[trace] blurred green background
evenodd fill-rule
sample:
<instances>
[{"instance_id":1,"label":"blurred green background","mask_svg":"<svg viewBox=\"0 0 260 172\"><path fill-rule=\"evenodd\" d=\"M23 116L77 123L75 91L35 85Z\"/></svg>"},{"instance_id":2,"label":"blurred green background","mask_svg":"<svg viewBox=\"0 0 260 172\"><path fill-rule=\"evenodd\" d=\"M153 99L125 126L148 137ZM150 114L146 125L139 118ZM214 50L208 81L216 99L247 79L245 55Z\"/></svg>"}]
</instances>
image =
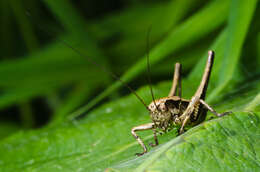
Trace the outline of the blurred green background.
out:
<instances>
[{"instance_id":1,"label":"blurred green background","mask_svg":"<svg viewBox=\"0 0 260 172\"><path fill-rule=\"evenodd\" d=\"M260 6L258 0L129 0L70 1L66 0L1 0L0 5L0 48L1 52L0 65L0 171L81 171L101 171L112 166L115 171L134 171L138 165L140 171L151 168L168 170L174 168L190 171L190 165L206 171L219 169L225 171L248 171L259 168L259 151L260 69ZM166 96L170 88L175 62L180 62L183 66L183 96L188 99L193 95L200 81L209 49L215 50L216 56L206 99L218 112L230 111L234 113L218 120L212 120L190 130L174 140L177 130L159 137L161 147L152 149L147 156L140 158L134 157L134 153L141 151L140 147L131 135L130 130L134 126L150 122L148 112L129 90L108 73L114 73L136 90L147 104L152 100L147 81L147 54L148 48L150 53L151 75L155 98ZM146 143L152 137L152 133L140 134ZM154 161L159 154L164 158ZM209 112L207 119L212 117ZM151 31L147 37L149 27ZM170 162L168 156L172 157Z\"/></svg>"},{"instance_id":2,"label":"blurred green background","mask_svg":"<svg viewBox=\"0 0 260 172\"><path fill-rule=\"evenodd\" d=\"M21 129L29 129L52 125L80 116L84 116L90 110L107 101L115 100L123 95L129 94L129 90L116 82L104 69L115 73L129 83L132 88L136 89L143 85L147 85L146 74L147 34L148 28L152 28L149 39L151 58L151 75L153 84L172 78L173 66L176 61L180 61L183 65L183 73L184 77L192 70L195 64L199 63L205 53L213 42L225 34L234 34L234 41L229 36L230 47L225 48L235 52L216 52L216 56L226 56L223 60L226 63L232 63L230 68L237 68L235 73L227 74L227 69L220 70L238 83L256 80L259 76L260 57L259 6L258 2L246 9L240 9L239 1L237 7L230 8L230 1L182 0L165 0L161 1L135 0L90 1L46 0L37 1L31 0L1 0L0 19L1 23L0 32L1 61L0 66L0 139ZM242 22L244 16L246 23L235 23L232 31L227 26L227 22L236 21L240 17ZM218 95L223 90L230 90L236 86L229 87L227 83L214 93ZM230 15L233 9L239 11L234 15ZM221 80L217 82L225 83L225 79Z\"/></svg>"}]
</instances>

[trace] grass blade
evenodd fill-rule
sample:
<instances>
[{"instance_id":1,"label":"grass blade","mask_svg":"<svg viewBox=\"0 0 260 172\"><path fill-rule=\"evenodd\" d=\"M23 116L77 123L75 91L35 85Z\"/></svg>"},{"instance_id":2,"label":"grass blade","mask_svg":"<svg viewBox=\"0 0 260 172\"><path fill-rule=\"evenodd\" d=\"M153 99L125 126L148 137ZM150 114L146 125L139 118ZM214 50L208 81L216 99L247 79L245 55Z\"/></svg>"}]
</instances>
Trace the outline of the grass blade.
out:
<instances>
[{"instance_id":1,"label":"grass blade","mask_svg":"<svg viewBox=\"0 0 260 172\"><path fill-rule=\"evenodd\" d=\"M151 50L150 55L150 61L151 65L153 65L164 59L169 53L172 53L182 48L188 44L197 40L202 37L211 32L223 24L226 19L229 5L229 1L224 1L221 3L218 1L214 1L208 5L196 14L180 25L175 29L159 44ZM102 93L94 99L88 104L70 115L68 119L72 119L80 115L81 115L95 105L100 101L116 90L122 86L120 82L116 81L113 85L109 87ZM146 70L146 57L144 56L133 66L120 78L126 82L132 81L131 80Z\"/></svg>"}]
</instances>

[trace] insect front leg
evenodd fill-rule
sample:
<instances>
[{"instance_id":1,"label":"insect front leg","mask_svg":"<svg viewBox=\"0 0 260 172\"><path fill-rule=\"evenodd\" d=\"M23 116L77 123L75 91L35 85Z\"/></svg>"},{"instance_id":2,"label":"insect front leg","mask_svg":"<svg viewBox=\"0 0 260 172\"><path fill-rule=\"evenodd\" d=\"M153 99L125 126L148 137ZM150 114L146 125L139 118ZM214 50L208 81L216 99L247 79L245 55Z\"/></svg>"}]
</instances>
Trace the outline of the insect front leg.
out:
<instances>
[{"instance_id":1,"label":"insect front leg","mask_svg":"<svg viewBox=\"0 0 260 172\"><path fill-rule=\"evenodd\" d=\"M154 138L155 142L154 144L152 143L148 144L152 147L154 147L158 145L159 144L158 141L156 129L153 129Z\"/></svg>"},{"instance_id":2,"label":"insect front leg","mask_svg":"<svg viewBox=\"0 0 260 172\"><path fill-rule=\"evenodd\" d=\"M145 124L138 126L137 126L133 128L132 128L131 132L134 137L142 147L143 148L143 152L141 153L136 153L137 156L140 156L144 154L145 153L147 153L147 149L143 142L140 138L136 133L136 131L139 131L150 130L154 128L154 123L147 123L149 124Z\"/></svg>"},{"instance_id":3,"label":"insect front leg","mask_svg":"<svg viewBox=\"0 0 260 172\"><path fill-rule=\"evenodd\" d=\"M230 113L232 112L227 112L221 113L221 114L216 112L213 108L208 105L204 100L200 99L200 103L215 115L218 117L221 117Z\"/></svg>"}]
</instances>

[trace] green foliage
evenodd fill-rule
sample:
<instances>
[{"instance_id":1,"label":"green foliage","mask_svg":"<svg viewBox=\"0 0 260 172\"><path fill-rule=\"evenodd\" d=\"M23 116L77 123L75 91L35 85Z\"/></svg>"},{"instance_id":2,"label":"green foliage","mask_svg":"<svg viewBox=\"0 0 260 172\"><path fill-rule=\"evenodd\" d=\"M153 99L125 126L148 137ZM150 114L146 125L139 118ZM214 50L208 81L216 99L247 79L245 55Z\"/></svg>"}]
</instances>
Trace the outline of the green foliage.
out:
<instances>
[{"instance_id":1,"label":"green foliage","mask_svg":"<svg viewBox=\"0 0 260 172\"><path fill-rule=\"evenodd\" d=\"M151 65L153 65L164 59L168 55L175 52L181 48L190 44L197 40L200 36L202 37L223 23L225 19L228 9L229 1L224 1L221 3L215 1L210 3L200 11L186 21L181 24L170 32L164 40L162 41L155 47L151 50L150 55L151 60L150 61ZM121 77L125 81L133 80L131 79L135 78L139 74L145 71L146 67L146 55L145 55ZM78 115L87 110L104 98L120 87L121 83L120 84L119 80L105 90L104 92L94 99L87 105L78 111L73 114L72 117L78 116ZM203 16L204 20L200 20ZM204 27L208 25L210 27ZM214 21L214 23L211 22Z\"/></svg>"},{"instance_id":2,"label":"green foliage","mask_svg":"<svg viewBox=\"0 0 260 172\"><path fill-rule=\"evenodd\" d=\"M259 67L260 63L259 4L258 0L214 0L210 1L196 0L176 0L157 2L124 1L127 6L116 12L106 14L101 18L86 19L72 1L61 0L27 1L23 3L12 0L1 2L1 20L4 24L1 28L2 61L0 63L0 109L5 113L1 113L0 138L0 171L164 171L260 171L260 149L259 145L260 135L260 118L259 107L260 96ZM109 74L92 62L105 67L108 72L122 73L122 81L134 83L138 87L142 85L145 78L146 65L146 33L149 27L153 28L150 37L151 43L150 58L153 82L161 81L153 87L156 98L167 96L170 87L174 63L179 60L183 65L183 98L190 98L194 93L200 81L204 68L208 49L215 50L216 56L206 100L219 112L232 111L230 115L221 118L210 120L214 116L208 112L207 121L189 130L184 134L177 137L177 127L171 132L159 137L160 146L149 149L149 153L141 157L135 157L135 153L140 152L141 148L130 133L132 127L150 122L148 112L134 95L122 96L119 90L123 85L118 81L112 82ZM52 113L49 122L42 128L34 129L41 109L33 106L35 97L43 99ZM148 86L144 86L136 92L148 103L152 100ZM145 140L146 145L153 141L151 131L137 133ZM38 2L45 6L45 12L52 15L52 19L47 15L42 15ZM20 123L14 120L15 116L12 109L19 110ZM84 1L87 11L95 10L86 4L91 1ZM18 27L12 27L11 21L15 22ZM14 115L10 119L9 114ZM105 102L102 106L100 102ZM81 115L85 116L77 119Z\"/></svg>"},{"instance_id":3,"label":"green foliage","mask_svg":"<svg viewBox=\"0 0 260 172\"><path fill-rule=\"evenodd\" d=\"M80 121L76 121L38 130L27 132L20 132L13 136L5 139L0 143L1 165L3 171L75 171L79 170L86 171L102 171L109 167L122 171L138 169L156 169L160 171L172 169L187 169L184 171L190 171L190 169L207 171L211 168L215 168L226 171L231 170L248 170L256 168L260 168L259 163L259 136L260 115L259 113L236 111L236 107L242 104L247 104L248 100L241 98L239 94L235 96L237 102L227 101L222 103L225 107L218 106L217 111L230 110L235 112L227 116L206 122L190 130L185 134L176 138L176 129L166 135L158 136L161 144L159 147L151 149L149 153L143 157L139 158L133 154L142 150L130 133L132 127L140 124L149 122L149 116L146 110L133 95L127 96L113 102L106 104L90 113L87 118ZM162 83L155 87L155 92L157 96L162 96L166 94L171 82ZM140 133L142 138L145 138L145 145L153 141L151 132ZM150 98L147 86L137 92L147 100ZM184 81L184 86L188 90L190 84ZM190 90L189 95L194 91ZM251 100L255 97L251 96ZM240 161L244 161L241 165Z\"/></svg>"},{"instance_id":4,"label":"green foliage","mask_svg":"<svg viewBox=\"0 0 260 172\"><path fill-rule=\"evenodd\" d=\"M197 127L195 127L185 134L175 139L173 139L152 152L150 154L139 159L134 159L114 165L111 169L111 171L118 171L116 169L123 171L256 171L260 169L259 158L259 149L258 142L260 138L254 134L259 132L259 114L245 113L241 112L239 113L235 113L231 116L218 120L211 121Z\"/></svg>"}]
</instances>

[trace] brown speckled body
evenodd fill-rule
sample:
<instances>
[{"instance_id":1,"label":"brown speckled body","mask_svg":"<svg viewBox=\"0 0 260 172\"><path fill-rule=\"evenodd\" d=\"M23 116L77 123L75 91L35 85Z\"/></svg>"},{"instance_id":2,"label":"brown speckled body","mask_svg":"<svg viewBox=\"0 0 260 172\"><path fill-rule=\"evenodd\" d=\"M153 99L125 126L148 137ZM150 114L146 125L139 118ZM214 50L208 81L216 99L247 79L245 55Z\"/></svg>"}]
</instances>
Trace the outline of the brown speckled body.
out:
<instances>
[{"instance_id":1,"label":"brown speckled body","mask_svg":"<svg viewBox=\"0 0 260 172\"><path fill-rule=\"evenodd\" d=\"M170 97L164 97L154 101L156 102L152 102L148 107L150 110L150 116L155 126L155 128L160 129L164 132L165 132L169 131L172 127L174 125L181 125L181 121L180 117L183 113L187 107L189 103L189 100L183 99L177 96L172 96ZM156 104L157 108L155 107L154 103Z\"/></svg>"}]
</instances>

